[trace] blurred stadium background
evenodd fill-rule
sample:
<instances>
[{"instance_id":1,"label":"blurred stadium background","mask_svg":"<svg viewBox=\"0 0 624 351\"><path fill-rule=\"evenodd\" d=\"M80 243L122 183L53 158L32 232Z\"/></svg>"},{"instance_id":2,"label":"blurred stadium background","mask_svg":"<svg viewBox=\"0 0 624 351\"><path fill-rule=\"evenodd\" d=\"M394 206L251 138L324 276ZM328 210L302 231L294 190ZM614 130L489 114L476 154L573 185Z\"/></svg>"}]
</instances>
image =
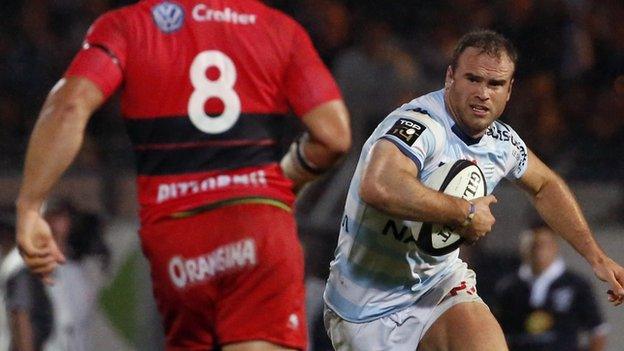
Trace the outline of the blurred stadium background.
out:
<instances>
[{"instance_id":1,"label":"blurred stadium background","mask_svg":"<svg viewBox=\"0 0 624 351\"><path fill-rule=\"evenodd\" d=\"M278 0L267 2L297 18L309 31L319 52L338 80L353 118L354 148L343 164L305 191L298 204L301 236L308 253L307 271L309 276L310 306L319 305L319 293L335 243L344 196L362 142L378 122L396 106L420 94L439 88L454 44L463 33L474 28L494 28L509 37L519 47L520 57L512 99L502 119L517 130L529 146L571 183L603 248L620 262L624 262L624 52L624 3L620 0L517 0L513 1L449 0L430 1ZM101 309L93 333L100 350L158 350L161 336L149 285L149 276L138 243L132 154L115 98L91 120L83 149L56 193L72 199L83 209L99 212L107 218L107 240L113 252L112 274L101 296ZM0 205L12 204L17 192L27 140L45 96L75 54L90 23L103 11L134 2L125 0L0 0L0 199ZM476 267L482 295L487 301L494 281L515 265L517 238L534 216L526 199L509 184L502 184L495 194L498 198L496 230L466 254ZM612 328L608 350L619 351L624 343L622 309L610 308L604 297L605 286L593 280ZM591 270L569 249L563 254L574 268L590 276ZM323 335L318 326L312 336ZM323 349L320 336L316 348Z\"/></svg>"}]
</instances>

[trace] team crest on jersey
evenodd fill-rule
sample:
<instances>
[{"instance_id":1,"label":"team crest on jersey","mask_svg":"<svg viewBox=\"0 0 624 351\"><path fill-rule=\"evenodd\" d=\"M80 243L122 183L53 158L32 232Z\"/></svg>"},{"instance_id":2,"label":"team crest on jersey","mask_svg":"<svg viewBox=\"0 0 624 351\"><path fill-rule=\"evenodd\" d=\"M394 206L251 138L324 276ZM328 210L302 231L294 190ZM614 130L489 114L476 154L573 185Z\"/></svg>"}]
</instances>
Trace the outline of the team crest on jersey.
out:
<instances>
[{"instance_id":1,"label":"team crest on jersey","mask_svg":"<svg viewBox=\"0 0 624 351\"><path fill-rule=\"evenodd\" d=\"M172 33L180 29L184 23L185 14L183 8L179 4L169 1L164 1L152 8L152 13L154 21L161 31L165 33Z\"/></svg>"},{"instance_id":2,"label":"team crest on jersey","mask_svg":"<svg viewBox=\"0 0 624 351\"><path fill-rule=\"evenodd\" d=\"M386 134L394 136L398 138L409 146L412 146L415 141L422 133L426 128L423 124L409 119L401 118L397 120L393 126Z\"/></svg>"}]
</instances>

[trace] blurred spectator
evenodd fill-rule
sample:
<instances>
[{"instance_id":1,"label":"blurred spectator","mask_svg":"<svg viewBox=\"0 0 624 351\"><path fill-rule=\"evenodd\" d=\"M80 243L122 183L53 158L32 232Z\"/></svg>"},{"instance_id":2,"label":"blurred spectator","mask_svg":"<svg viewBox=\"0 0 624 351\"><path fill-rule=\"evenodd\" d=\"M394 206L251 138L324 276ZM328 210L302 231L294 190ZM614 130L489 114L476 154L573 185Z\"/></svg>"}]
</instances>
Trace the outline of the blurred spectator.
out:
<instances>
[{"instance_id":1,"label":"blurred spectator","mask_svg":"<svg viewBox=\"0 0 624 351\"><path fill-rule=\"evenodd\" d=\"M109 263L109 253L107 247L103 244L102 227L99 219L95 214L79 212L70 202L64 200L55 200L48 203L45 216L49 224L61 251L67 258L67 262L58 268L55 274L55 284L46 288L51 301L54 318L54 327L49 339L46 343L44 350L48 351L65 350L86 351L91 349L88 332L97 304L98 291L102 287L104 280L104 273Z\"/></svg>"},{"instance_id":2,"label":"blurred spectator","mask_svg":"<svg viewBox=\"0 0 624 351\"><path fill-rule=\"evenodd\" d=\"M41 350L44 343L49 337L52 327L52 314L50 302L42 282L25 268L24 264L18 252L14 238L15 232L15 220L13 211L1 211L0 224L0 249L2 253L0 260L0 296L2 304L0 308L0 351L14 350L21 351L30 351Z\"/></svg>"},{"instance_id":3,"label":"blurred spectator","mask_svg":"<svg viewBox=\"0 0 624 351\"><path fill-rule=\"evenodd\" d=\"M518 271L502 279L496 287L495 311L505 333L511 351L578 351L583 350L600 351L605 349L607 328L589 284L584 278L566 268L564 261L559 255L557 236L551 229L541 223L521 235L520 250L523 263ZM580 346L580 340L583 332L589 333L588 345Z\"/></svg>"},{"instance_id":4,"label":"blurred spectator","mask_svg":"<svg viewBox=\"0 0 624 351\"><path fill-rule=\"evenodd\" d=\"M6 297L7 281L13 278L20 270L24 268L24 264L16 248L14 236L15 216L14 211L2 207L0 210L0 351L8 351L11 344L11 327L9 324L10 319L8 314Z\"/></svg>"},{"instance_id":5,"label":"blurred spectator","mask_svg":"<svg viewBox=\"0 0 624 351\"><path fill-rule=\"evenodd\" d=\"M67 200L53 200L47 204L45 216L62 252L67 256L67 262L56 270L55 285L44 287L39 279L24 268L7 279L7 307L9 311L13 334L12 340L14 349L22 351L37 350L51 351L84 350L91 350L88 332L97 304L98 292L104 280L104 273L109 263L109 252L103 242L100 219L94 214L80 212ZM11 229L11 238L15 235ZM14 256L19 257L15 249Z\"/></svg>"}]
</instances>

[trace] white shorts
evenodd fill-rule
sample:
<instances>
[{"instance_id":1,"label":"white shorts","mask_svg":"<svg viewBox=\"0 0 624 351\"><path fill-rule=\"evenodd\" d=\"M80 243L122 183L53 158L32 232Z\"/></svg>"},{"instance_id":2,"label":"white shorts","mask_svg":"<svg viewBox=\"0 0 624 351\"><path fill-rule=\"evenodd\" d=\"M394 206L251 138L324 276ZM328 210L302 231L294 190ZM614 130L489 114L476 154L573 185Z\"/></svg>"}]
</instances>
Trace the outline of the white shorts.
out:
<instances>
[{"instance_id":1,"label":"white shorts","mask_svg":"<svg viewBox=\"0 0 624 351\"><path fill-rule=\"evenodd\" d=\"M475 273L463 264L460 269L453 272L436 286L420 298L414 305L386 316L368 322L360 323L349 322L343 319L326 306L324 313L324 325L336 351L349 351L353 350L362 351L368 350L375 351L389 350L396 351L412 351L416 350L420 341L431 326L442 314L456 304L467 302L484 303L481 298L477 295Z\"/></svg>"}]
</instances>

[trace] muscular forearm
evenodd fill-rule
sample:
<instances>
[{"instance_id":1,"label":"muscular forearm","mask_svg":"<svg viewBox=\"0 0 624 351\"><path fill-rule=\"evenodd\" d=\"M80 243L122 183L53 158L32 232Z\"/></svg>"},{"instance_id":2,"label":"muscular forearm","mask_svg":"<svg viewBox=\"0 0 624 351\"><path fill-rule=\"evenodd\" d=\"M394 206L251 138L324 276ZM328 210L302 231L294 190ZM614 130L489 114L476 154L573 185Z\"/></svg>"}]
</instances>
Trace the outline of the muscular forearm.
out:
<instances>
[{"instance_id":1,"label":"muscular forearm","mask_svg":"<svg viewBox=\"0 0 624 351\"><path fill-rule=\"evenodd\" d=\"M363 177L360 194L363 200L376 209L395 217L418 221L448 224L452 226L458 226L465 220L469 210L469 204L466 200L449 196L426 187L407 172L395 171L377 175L368 173ZM372 181L376 184L366 184Z\"/></svg>"},{"instance_id":2,"label":"muscular forearm","mask_svg":"<svg viewBox=\"0 0 624 351\"><path fill-rule=\"evenodd\" d=\"M30 140L26 156L23 181L18 200L18 204L29 206L40 206L52 187L71 163L81 147L84 133L86 118L81 115L86 112L78 110L73 106L67 106L56 108L52 106L45 106L33 132Z\"/></svg>"},{"instance_id":3,"label":"muscular forearm","mask_svg":"<svg viewBox=\"0 0 624 351\"><path fill-rule=\"evenodd\" d=\"M81 147L87 122L93 111L100 106L104 99L100 90L90 81L84 78L72 77L73 78L62 79L52 91L45 102L30 139L26 156L23 180L17 202L18 208L38 210L52 187L71 163Z\"/></svg>"},{"instance_id":4,"label":"muscular forearm","mask_svg":"<svg viewBox=\"0 0 624 351\"><path fill-rule=\"evenodd\" d=\"M558 233L567 241L591 264L595 263L605 255L595 240L591 232L579 206L572 193L561 178L554 176L544 183L544 184L534 197L534 203L536 208L544 220Z\"/></svg>"}]
</instances>

